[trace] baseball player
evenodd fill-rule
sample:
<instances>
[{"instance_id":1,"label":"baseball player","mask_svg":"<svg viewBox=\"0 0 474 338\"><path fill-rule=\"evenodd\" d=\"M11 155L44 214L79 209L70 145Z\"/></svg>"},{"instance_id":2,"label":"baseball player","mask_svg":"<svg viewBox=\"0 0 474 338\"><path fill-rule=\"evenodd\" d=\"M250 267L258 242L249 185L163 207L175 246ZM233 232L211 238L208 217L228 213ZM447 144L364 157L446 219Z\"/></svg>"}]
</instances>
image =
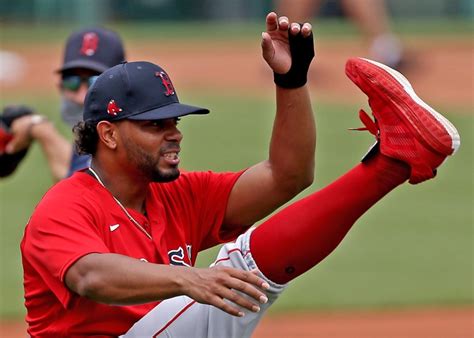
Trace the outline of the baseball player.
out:
<instances>
[{"instance_id":1,"label":"baseball player","mask_svg":"<svg viewBox=\"0 0 474 338\"><path fill-rule=\"evenodd\" d=\"M375 122L364 112L359 113L367 129L375 135L376 142L362 162L329 186L291 205L254 229L249 227L300 191L312 181L315 140L314 124L306 84L307 71L314 54L310 24L289 23L287 18L271 13L266 18L267 29L262 35L263 56L274 73L277 101L277 109L268 159L237 173L187 172L179 169L181 133L178 128L179 117L194 114L208 114L207 109L180 103L173 83L163 67L147 62L122 63L104 72L89 90L85 101L84 120L75 127L76 143L81 151L92 155L91 166L54 186L38 205L27 226L21 245L23 262L28 331L31 336L176 337L250 337L262 315L284 290L289 282L315 265L335 249L357 218L390 191L407 180L414 184L434 177L436 168L459 147L459 134L447 120L417 97L407 80L394 70L372 61L356 58L348 60L346 73L368 96ZM198 252L226 241L211 268L193 268Z\"/></svg>"},{"instance_id":2,"label":"baseball player","mask_svg":"<svg viewBox=\"0 0 474 338\"><path fill-rule=\"evenodd\" d=\"M64 122L72 128L76 123L82 119L83 102L88 88L103 71L125 60L123 45L121 39L115 32L102 28L88 28L72 33L69 37L65 47L63 64L58 71L60 78L59 88L61 95L61 116ZM5 147L5 155L0 150L0 163L8 164L19 158L19 154L25 153L34 139L38 142L47 160L52 176L56 181L71 175L76 170L88 167L90 160L90 155L79 155L74 150L70 141L66 140L46 117L32 112L27 115L23 114L13 120L8 130L10 137ZM9 165L14 169L7 173L12 173L16 166Z\"/></svg>"}]
</instances>

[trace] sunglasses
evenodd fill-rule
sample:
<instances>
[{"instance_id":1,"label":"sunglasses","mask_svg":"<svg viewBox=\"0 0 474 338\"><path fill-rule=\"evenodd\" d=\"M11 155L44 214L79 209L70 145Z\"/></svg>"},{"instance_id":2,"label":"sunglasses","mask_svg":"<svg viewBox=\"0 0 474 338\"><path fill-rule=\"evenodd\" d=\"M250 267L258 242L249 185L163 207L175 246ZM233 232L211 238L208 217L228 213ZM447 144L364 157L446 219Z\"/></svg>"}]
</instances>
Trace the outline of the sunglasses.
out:
<instances>
[{"instance_id":1,"label":"sunglasses","mask_svg":"<svg viewBox=\"0 0 474 338\"><path fill-rule=\"evenodd\" d=\"M68 76L64 76L63 75L61 84L62 88L72 91L78 91L82 83L86 83L88 87L91 87L98 77L98 75L88 76L90 77L84 77L77 75L70 75Z\"/></svg>"}]
</instances>

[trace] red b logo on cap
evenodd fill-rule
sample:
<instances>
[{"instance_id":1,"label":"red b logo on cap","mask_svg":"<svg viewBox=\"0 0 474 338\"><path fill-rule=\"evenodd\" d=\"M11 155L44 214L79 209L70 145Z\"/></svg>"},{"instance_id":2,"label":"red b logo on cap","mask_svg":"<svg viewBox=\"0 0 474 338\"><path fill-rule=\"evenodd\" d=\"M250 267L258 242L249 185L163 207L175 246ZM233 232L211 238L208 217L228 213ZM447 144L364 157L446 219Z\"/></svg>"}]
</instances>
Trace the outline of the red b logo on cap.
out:
<instances>
[{"instance_id":1,"label":"red b logo on cap","mask_svg":"<svg viewBox=\"0 0 474 338\"><path fill-rule=\"evenodd\" d=\"M107 107L107 112L109 115L116 116L119 112L123 111L122 110L117 104L114 100L110 100Z\"/></svg>"},{"instance_id":2,"label":"red b logo on cap","mask_svg":"<svg viewBox=\"0 0 474 338\"><path fill-rule=\"evenodd\" d=\"M174 95L175 93L174 87L171 81L168 76L165 72L161 71L162 72L157 72L156 71L155 76L160 77L163 85L165 86L166 90L164 93L166 96Z\"/></svg>"},{"instance_id":3,"label":"red b logo on cap","mask_svg":"<svg viewBox=\"0 0 474 338\"><path fill-rule=\"evenodd\" d=\"M89 32L89 33L84 34L81 48L80 52L84 55L91 56L95 54L97 50L99 41L98 35L97 34L93 32Z\"/></svg>"}]
</instances>

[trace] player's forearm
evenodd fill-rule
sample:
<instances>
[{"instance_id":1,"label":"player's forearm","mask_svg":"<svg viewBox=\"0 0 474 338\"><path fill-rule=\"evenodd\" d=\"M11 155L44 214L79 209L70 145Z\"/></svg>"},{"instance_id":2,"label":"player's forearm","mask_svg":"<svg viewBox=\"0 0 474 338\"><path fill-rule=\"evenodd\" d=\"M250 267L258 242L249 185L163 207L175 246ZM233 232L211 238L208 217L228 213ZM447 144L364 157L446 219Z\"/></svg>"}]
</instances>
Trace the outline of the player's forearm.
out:
<instances>
[{"instance_id":1,"label":"player's forearm","mask_svg":"<svg viewBox=\"0 0 474 338\"><path fill-rule=\"evenodd\" d=\"M290 198L312 183L313 179L315 148L315 125L308 90L306 86L309 68L314 55L314 46L311 26L309 23L299 24L295 22L290 23L287 17L279 17L273 12L267 15L266 21L267 31L262 34L262 56L273 71L276 88L277 111L274 124L267 166L271 169L266 174L272 176L268 183L276 188L276 193Z\"/></svg>"},{"instance_id":2,"label":"player's forearm","mask_svg":"<svg viewBox=\"0 0 474 338\"><path fill-rule=\"evenodd\" d=\"M69 268L65 277L65 283L73 291L82 296L98 302L114 305L127 305L138 304L167 299L175 296L186 295L198 302L215 306L228 313L235 316L242 316L243 312L237 305L251 311L256 312L260 311L259 304L265 304L268 300L264 292L270 287L264 280L257 276L256 270L248 271L229 267L219 266L211 268L199 269L192 267L172 266L160 264L152 264L118 254L90 254L81 258Z\"/></svg>"},{"instance_id":3,"label":"player's forearm","mask_svg":"<svg viewBox=\"0 0 474 338\"><path fill-rule=\"evenodd\" d=\"M315 124L306 86L295 89L277 89L277 113L275 119L269 153L269 159L261 162L247 170L236 182L229 197L228 203L224 220L224 224L232 227L252 224L260 220L288 201L312 183L314 172L315 140Z\"/></svg>"},{"instance_id":4,"label":"player's forearm","mask_svg":"<svg viewBox=\"0 0 474 338\"><path fill-rule=\"evenodd\" d=\"M269 157L273 175L280 184L287 185L289 189L295 189L297 193L311 184L313 180L316 137L316 131L313 113L307 86L294 89L285 89L277 86L276 92L277 100L277 111L273 128Z\"/></svg>"},{"instance_id":5,"label":"player's forearm","mask_svg":"<svg viewBox=\"0 0 474 338\"><path fill-rule=\"evenodd\" d=\"M78 260L68 271L65 278L66 285L73 291L84 297L106 304L123 305L138 304L170 298L182 294L181 282L185 267L180 267L147 263L140 260L117 254L89 254Z\"/></svg>"},{"instance_id":6,"label":"player's forearm","mask_svg":"<svg viewBox=\"0 0 474 338\"><path fill-rule=\"evenodd\" d=\"M72 154L72 146L57 130L51 122L35 125L31 130L31 135L36 141L40 143L43 152L46 156L51 173L56 182L65 177L68 171L70 161Z\"/></svg>"}]
</instances>

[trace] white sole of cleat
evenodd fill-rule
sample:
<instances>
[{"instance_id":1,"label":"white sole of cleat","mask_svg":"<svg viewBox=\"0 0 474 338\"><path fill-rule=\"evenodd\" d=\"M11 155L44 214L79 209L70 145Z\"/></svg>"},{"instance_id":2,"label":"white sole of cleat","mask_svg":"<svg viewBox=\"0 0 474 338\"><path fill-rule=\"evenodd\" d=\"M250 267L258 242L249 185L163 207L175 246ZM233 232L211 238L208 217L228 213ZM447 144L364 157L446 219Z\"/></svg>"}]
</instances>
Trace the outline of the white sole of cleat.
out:
<instances>
[{"instance_id":1,"label":"white sole of cleat","mask_svg":"<svg viewBox=\"0 0 474 338\"><path fill-rule=\"evenodd\" d=\"M430 113L444 128L451 138L452 142L451 146L453 151L452 155L459 149L460 145L460 136L457 130L450 121L427 104L420 98L418 96L409 82L402 74L395 70L381 63L369 59L359 58L373 64L382 69L391 75L396 81L400 83L406 93L420 106Z\"/></svg>"}]
</instances>

